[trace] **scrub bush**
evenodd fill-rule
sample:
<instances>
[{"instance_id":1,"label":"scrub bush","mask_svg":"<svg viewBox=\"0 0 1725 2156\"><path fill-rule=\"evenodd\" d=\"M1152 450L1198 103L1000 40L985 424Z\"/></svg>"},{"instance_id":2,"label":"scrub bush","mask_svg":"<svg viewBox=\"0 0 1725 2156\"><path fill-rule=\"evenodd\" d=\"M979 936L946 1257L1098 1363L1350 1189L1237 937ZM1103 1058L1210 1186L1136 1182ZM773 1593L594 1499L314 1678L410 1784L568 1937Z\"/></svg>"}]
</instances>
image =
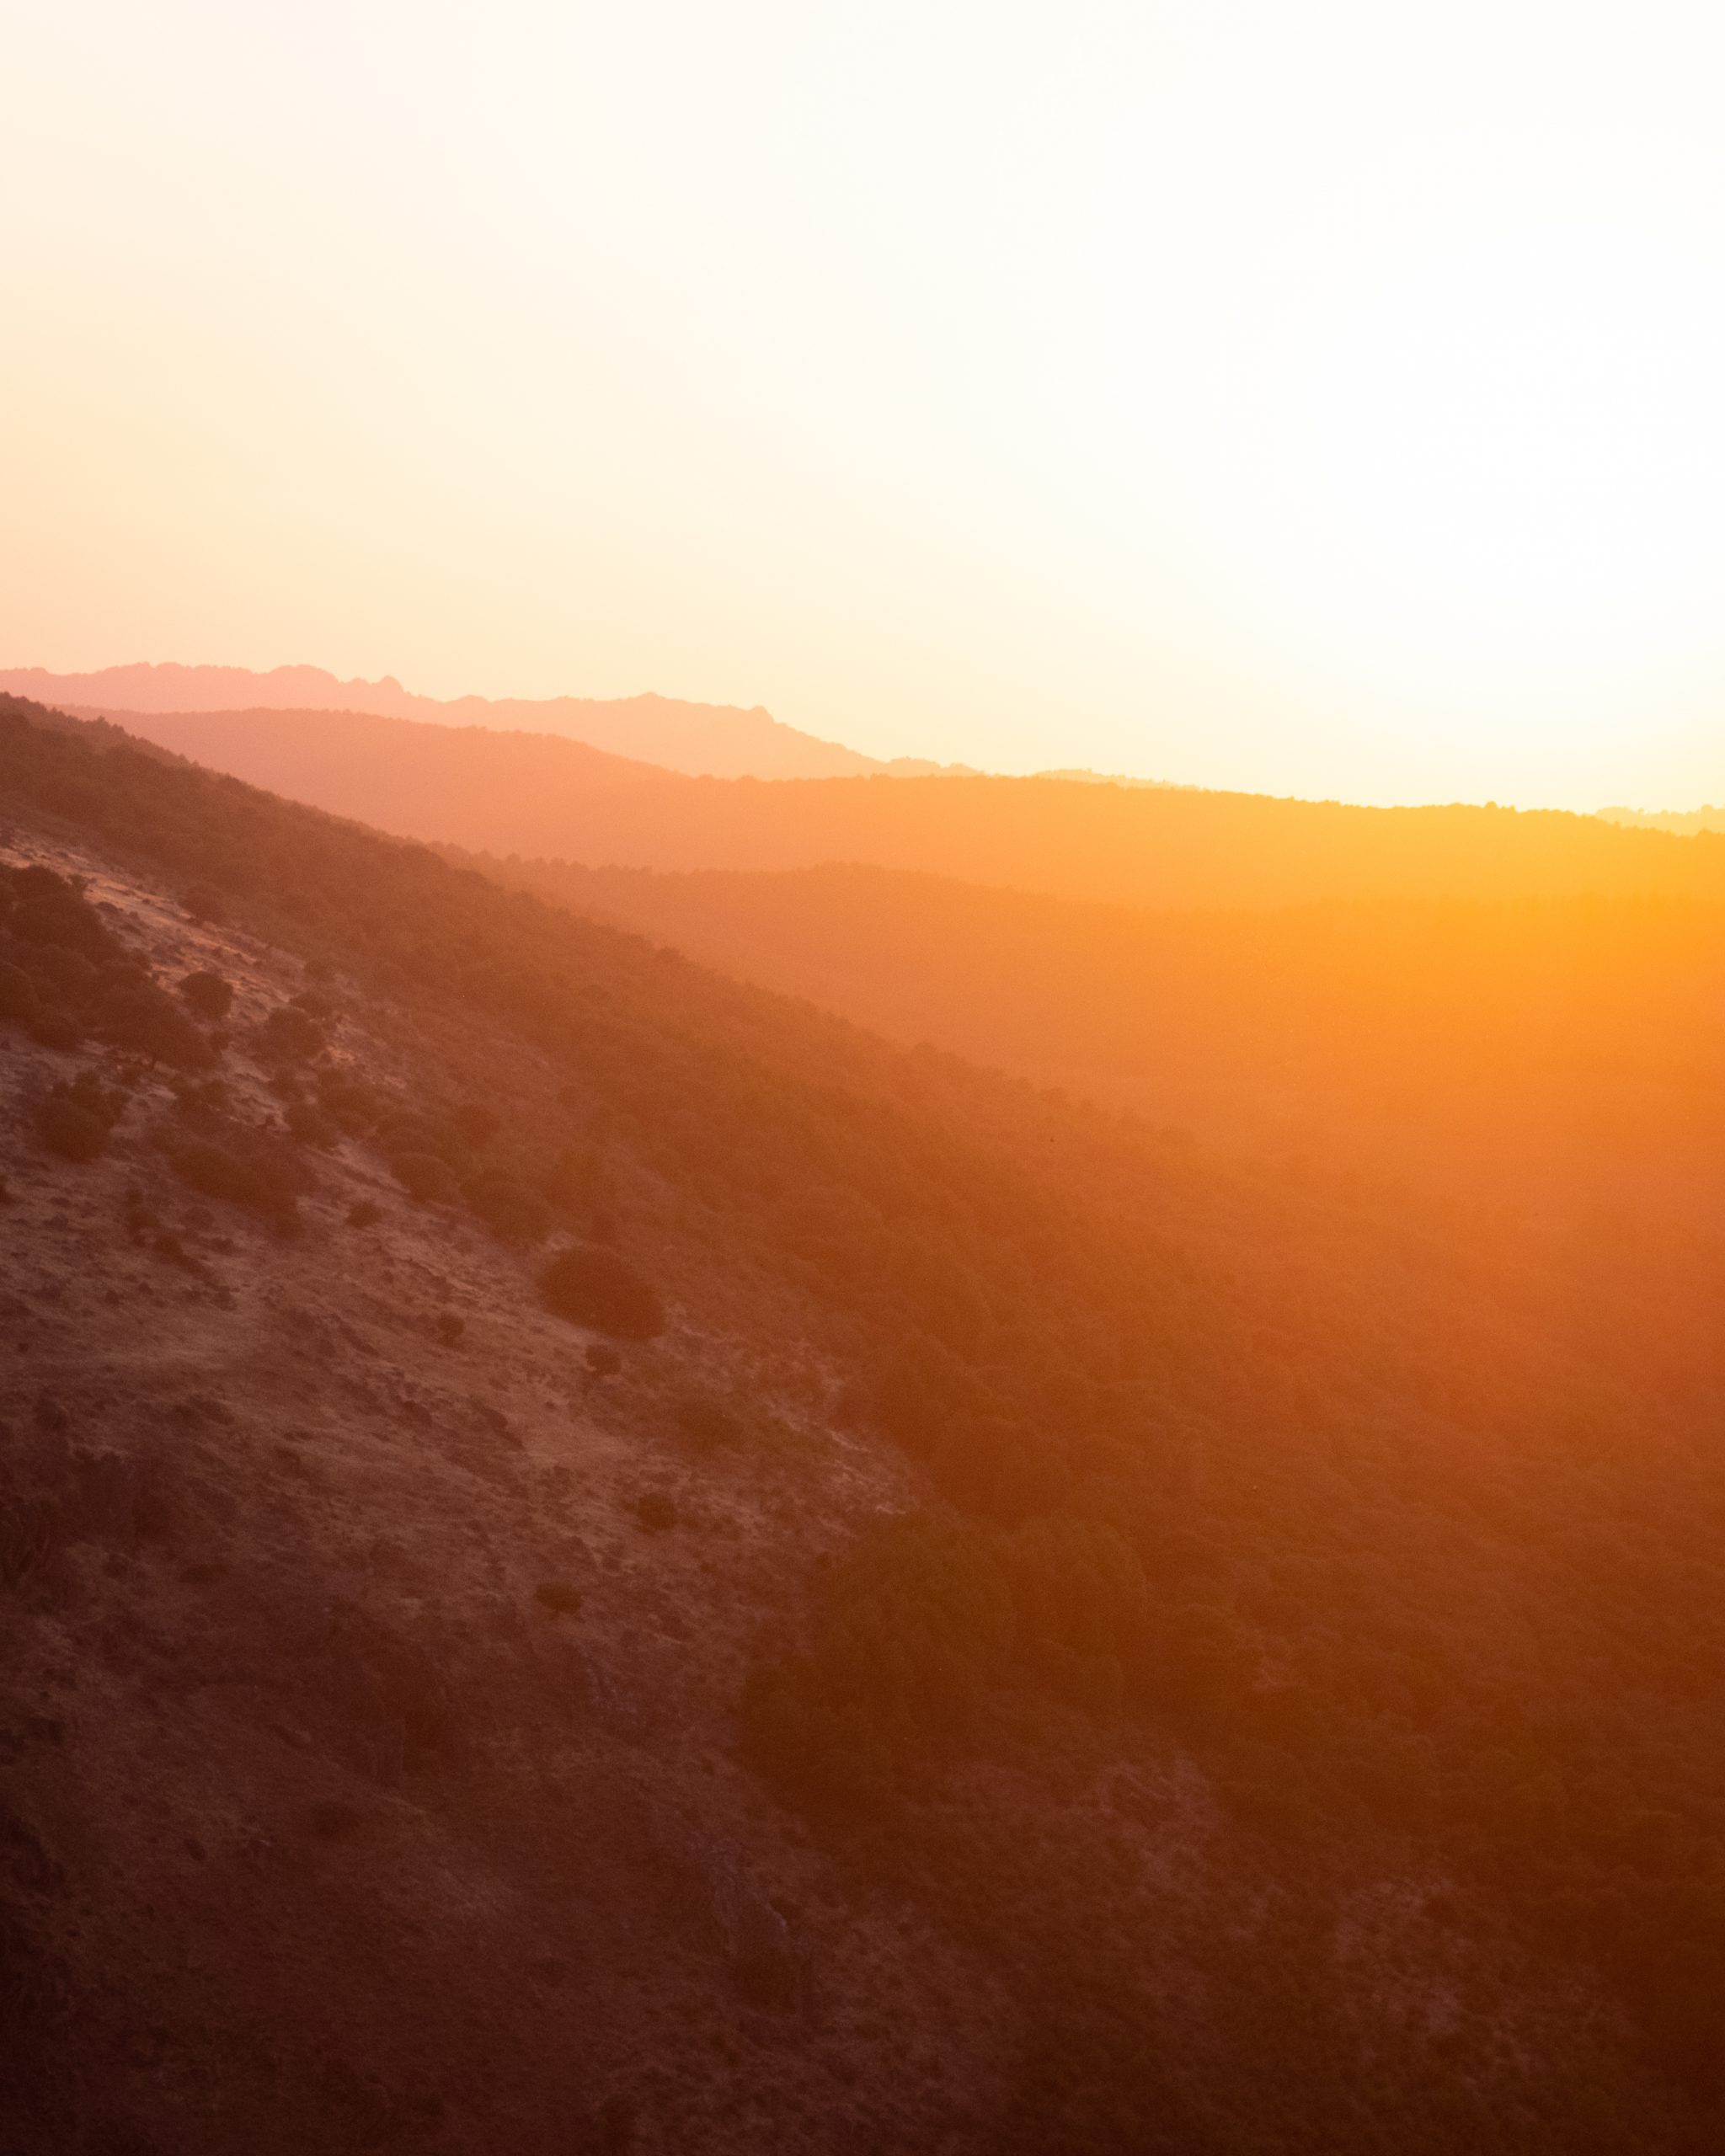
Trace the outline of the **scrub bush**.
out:
<instances>
[{"instance_id":1,"label":"scrub bush","mask_svg":"<svg viewBox=\"0 0 1725 2156\"><path fill-rule=\"evenodd\" d=\"M591 1245L574 1246L558 1255L543 1271L540 1278L541 1296L547 1308L568 1320L622 1338L644 1340L656 1337L664 1330L665 1311L654 1287L627 1260L613 1250Z\"/></svg>"}]
</instances>

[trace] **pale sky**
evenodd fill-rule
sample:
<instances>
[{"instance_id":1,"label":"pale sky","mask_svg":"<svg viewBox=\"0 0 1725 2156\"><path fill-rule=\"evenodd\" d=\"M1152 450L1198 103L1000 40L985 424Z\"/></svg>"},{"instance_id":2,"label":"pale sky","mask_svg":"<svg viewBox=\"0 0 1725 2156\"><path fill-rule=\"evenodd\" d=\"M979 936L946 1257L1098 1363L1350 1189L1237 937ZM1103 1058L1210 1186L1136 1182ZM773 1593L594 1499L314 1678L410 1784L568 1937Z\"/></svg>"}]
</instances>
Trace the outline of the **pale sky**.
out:
<instances>
[{"instance_id":1,"label":"pale sky","mask_svg":"<svg viewBox=\"0 0 1725 2156\"><path fill-rule=\"evenodd\" d=\"M442 695L669 694L751 705L856 747L1019 769L1076 764L1216 786L1350 798L1687 805L1725 792L1725 12L1653 4L437 4L437 0L0 0L0 664L80 669L141 659L323 665Z\"/></svg>"}]
</instances>

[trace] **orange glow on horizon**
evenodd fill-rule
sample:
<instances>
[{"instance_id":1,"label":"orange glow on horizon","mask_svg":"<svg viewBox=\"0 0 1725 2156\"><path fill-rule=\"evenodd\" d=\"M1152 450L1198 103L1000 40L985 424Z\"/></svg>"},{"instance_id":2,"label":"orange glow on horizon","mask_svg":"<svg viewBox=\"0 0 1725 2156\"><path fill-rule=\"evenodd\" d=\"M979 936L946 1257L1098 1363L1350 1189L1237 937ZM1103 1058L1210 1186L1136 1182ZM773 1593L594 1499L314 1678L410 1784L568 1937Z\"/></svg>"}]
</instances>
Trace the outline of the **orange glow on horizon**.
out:
<instances>
[{"instance_id":1,"label":"orange glow on horizon","mask_svg":"<svg viewBox=\"0 0 1725 2156\"><path fill-rule=\"evenodd\" d=\"M664 693L753 707L857 749L1018 771L1076 765L1224 787L1355 799L1682 805L1725 795L1715 719L1725 669L1713 599L1725 570L1725 430L1717 416L1725 179L1712 97L1725 36L1696 10L1465 6L1429 21L1333 0L1316 9L1028 8L636 8L344 7L60 9L28 0L10 23L10 211L0 230L0 396L20 416L0 446L0 664L79 669L144 659L323 664L444 696Z\"/></svg>"}]
</instances>

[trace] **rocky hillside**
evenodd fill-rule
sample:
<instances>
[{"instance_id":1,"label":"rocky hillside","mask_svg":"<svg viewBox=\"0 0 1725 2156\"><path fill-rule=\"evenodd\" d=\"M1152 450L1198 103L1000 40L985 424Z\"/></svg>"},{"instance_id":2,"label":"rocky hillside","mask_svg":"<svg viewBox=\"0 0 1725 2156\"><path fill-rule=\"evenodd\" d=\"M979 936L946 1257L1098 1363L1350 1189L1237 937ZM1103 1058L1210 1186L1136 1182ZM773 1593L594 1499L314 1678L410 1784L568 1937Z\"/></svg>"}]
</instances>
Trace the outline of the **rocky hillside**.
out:
<instances>
[{"instance_id":1,"label":"rocky hillside","mask_svg":"<svg viewBox=\"0 0 1725 2156\"><path fill-rule=\"evenodd\" d=\"M587 1358L604 1337L539 1306L531 1256L446 1204L414 1202L382 1159L335 1128L283 1134L304 1086L288 1017L318 1028L319 1073L419 1110L457 1085L510 1116L558 1113L555 1072L376 1001L243 930L191 918L174 899L82 848L15 833L3 859L25 910L72 878L97 929L163 987L210 974L235 990L206 1058L46 1045L10 1027L3 1042L0 1577L8 1645L0 1691L0 1973L9 2038L0 2141L28 2149L757 2148L766 2120L786 2146L916 2144L978 2103L998 2069L987 1983L904 1910L858 1919L827 1865L794 1843L735 1755L732 1716L747 1657L820 1554L905 1496L903 1469L830 1422L834 1370L804 1342L741 1338L674 1304L664 1334ZM227 1161L280 1160L280 1186L221 1187L216 1145ZM93 1077L119 1117L96 1152L75 1105ZM606 1193L648 1220L654 1192Z\"/></svg>"},{"instance_id":2,"label":"rocky hillside","mask_svg":"<svg viewBox=\"0 0 1725 2156\"><path fill-rule=\"evenodd\" d=\"M1553 1242L1509 1220L1251 1168L927 1054L908 1053L358 829L17 707L0 710L0 1283L7 1330L0 1380L0 2146L56 2152L745 2150L1702 2150L1717 2144L1721 1826L1717 1249Z\"/></svg>"}]
</instances>

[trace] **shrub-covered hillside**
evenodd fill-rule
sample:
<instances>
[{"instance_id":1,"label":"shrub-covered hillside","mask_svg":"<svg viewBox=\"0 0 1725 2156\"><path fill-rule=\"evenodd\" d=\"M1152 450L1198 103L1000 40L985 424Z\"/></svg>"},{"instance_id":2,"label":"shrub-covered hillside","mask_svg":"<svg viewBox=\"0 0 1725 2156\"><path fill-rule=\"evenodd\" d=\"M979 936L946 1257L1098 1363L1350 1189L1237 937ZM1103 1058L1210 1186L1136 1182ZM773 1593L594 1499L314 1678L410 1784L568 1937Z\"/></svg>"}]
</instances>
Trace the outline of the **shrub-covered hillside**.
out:
<instances>
[{"instance_id":1,"label":"shrub-covered hillside","mask_svg":"<svg viewBox=\"0 0 1725 2156\"><path fill-rule=\"evenodd\" d=\"M1308 1171L1236 1168L1178 1140L927 1053L906 1052L371 834L13 707L0 715L0 798L22 826L75 840L445 1034L531 1059L556 1077L537 1113L480 1144L442 1082L399 1104L353 1100L315 1007L274 1049L289 1106L344 1129L411 1192L499 1234L533 1308L556 1248L623 1249L636 1319L667 1309L761 1342L801 1342L844 1378L836 1426L905 1463L913 1493L806 1569L738 1684L734 1739L789 1835L810 1834L861 1908L900 1906L987 1976L1011 2063L941 2145L981 2149L1707 2148L1720 2130L1717 2001L1725 1993L1725 1647L1719 1247L1712 1236L1581 1235ZM0 933L14 1027L51 1027L98 1073L136 1048L109 1038L113 962L62 995L19 884ZM562 1276L590 1319L615 1270L598 1258ZM195 1104L211 1021L197 1017L176 1082ZM653 1193L630 1219L606 1219L614 1191ZM219 1097L215 1150L243 1158ZM507 1185L489 1214L488 1146Z\"/></svg>"},{"instance_id":2,"label":"shrub-covered hillside","mask_svg":"<svg viewBox=\"0 0 1725 2156\"><path fill-rule=\"evenodd\" d=\"M777 874L663 874L441 851L579 912L646 934L761 985L796 995L904 1042L921 1042L1202 1134L1239 1151L1311 1153L1343 1169L1366 1167L1465 1197L1500 1199L1571 1220L1614 1208L1708 1221L1725 1206L1725 1134L1713 1105L1725 1075L1725 909L1717 899L1631 896L1352 901L1252 913L1106 907L852 865Z\"/></svg>"}]
</instances>

